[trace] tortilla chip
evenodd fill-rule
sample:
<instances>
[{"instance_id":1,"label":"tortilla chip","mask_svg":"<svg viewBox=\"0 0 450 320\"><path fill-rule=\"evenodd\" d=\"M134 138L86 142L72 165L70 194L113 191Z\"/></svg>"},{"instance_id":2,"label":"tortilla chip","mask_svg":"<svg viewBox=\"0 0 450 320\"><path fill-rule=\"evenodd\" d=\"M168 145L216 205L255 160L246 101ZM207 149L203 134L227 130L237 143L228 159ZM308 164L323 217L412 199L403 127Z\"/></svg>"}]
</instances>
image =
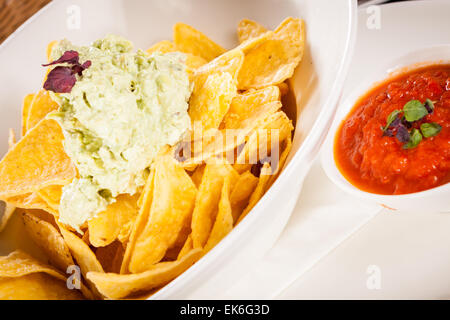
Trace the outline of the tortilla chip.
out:
<instances>
[{"instance_id":1,"label":"tortilla chip","mask_svg":"<svg viewBox=\"0 0 450 320\"><path fill-rule=\"evenodd\" d=\"M237 173L229 164L222 160L207 162L195 203L195 207L192 217L192 222L191 226L192 230L192 237L194 248L203 248L208 240L214 222L216 218L218 206L224 181L228 176L233 184L239 177Z\"/></svg>"},{"instance_id":2,"label":"tortilla chip","mask_svg":"<svg viewBox=\"0 0 450 320\"><path fill-rule=\"evenodd\" d=\"M238 180L230 195L230 202L232 211L233 221L236 222L243 211L247 207L250 197L254 191L258 183L258 178L253 175L249 170L240 175Z\"/></svg>"},{"instance_id":3,"label":"tortilla chip","mask_svg":"<svg viewBox=\"0 0 450 320\"><path fill-rule=\"evenodd\" d=\"M223 121L222 128L237 128L241 127L240 123L242 122L242 119L246 119L252 116L256 112L258 112L257 108L261 106L271 102L275 102L280 100L280 89L276 86L269 86L262 89L257 90L253 90L245 93L236 95L233 99L228 112L225 116Z\"/></svg>"},{"instance_id":4,"label":"tortilla chip","mask_svg":"<svg viewBox=\"0 0 450 320\"><path fill-rule=\"evenodd\" d=\"M51 264L63 272L65 272L69 266L74 264L70 251L62 236L57 229L51 224L35 216L29 212L24 212L22 215L22 219L26 230L31 238L39 248L43 250L49 259Z\"/></svg>"},{"instance_id":5,"label":"tortilla chip","mask_svg":"<svg viewBox=\"0 0 450 320\"><path fill-rule=\"evenodd\" d=\"M303 57L305 42L305 32L304 21L300 19L286 18L277 28L271 37L259 45L248 48L243 48L245 56L245 60L238 77L238 89L245 90L252 88L260 88L272 85L277 85L292 77L295 69ZM257 38L255 38L243 43L244 44Z\"/></svg>"},{"instance_id":6,"label":"tortilla chip","mask_svg":"<svg viewBox=\"0 0 450 320\"><path fill-rule=\"evenodd\" d=\"M128 241L126 247L121 267L120 273L129 273L129 265L131 257L133 253L135 244L138 237L143 231L149 218L150 211L152 203L154 192L155 166L153 165L148 178L145 185L142 193L138 201L139 211L138 215L134 224Z\"/></svg>"},{"instance_id":7,"label":"tortilla chip","mask_svg":"<svg viewBox=\"0 0 450 320\"><path fill-rule=\"evenodd\" d=\"M89 236L89 240L92 245L96 247L103 247L110 244L115 240L119 238L120 242L125 242L127 240L133 224L138 212L137 200L137 196L123 195L119 195L114 203L108 206L106 211L100 213L95 217L88 221Z\"/></svg>"},{"instance_id":8,"label":"tortilla chip","mask_svg":"<svg viewBox=\"0 0 450 320\"><path fill-rule=\"evenodd\" d=\"M207 242L204 249L204 253L206 253L214 247L232 230L233 226L233 219L232 210L230 202L230 190L233 189L231 176L226 177L222 187L221 196L218 207L218 212ZM237 181L235 179L234 183Z\"/></svg>"},{"instance_id":9,"label":"tortilla chip","mask_svg":"<svg viewBox=\"0 0 450 320\"><path fill-rule=\"evenodd\" d=\"M180 260L190 252L193 248L193 243L191 235L189 235L186 240L183 246L179 252L177 258L177 260Z\"/></svg>"},{"instance_id":10,"label":"tortilla chip","mask_svg":"<svg viewBox=\"0 0 450 320\"><path fill-rule=\"evenodd\" d=\"M252 38L258 37L259 36L268 31L265 27L254 21L249 19L244 19L239 22L237 30L239 41L241 43Z\"/></svg>"},{"instance_id":11,"label":"tortilla chip","mask_svg":"<svg viewBox=\"0 0 450 320\"><path fill-rule=\"evenodd\" d=\"M269 178L268 185L269 188L272 185L279 175L284 166L292 147L292 141L290 136L285 139L284 145L285 144L283 151L280 156L277 167L276 172Z\"/></svg>"},{"instance_id":12,"label":"tortilla chip","mask_svg":"<svg viewBox=\"0 0 450 320\"><path fill-rule=\"evenodd\" d=\"M48 206L46 202L41 198L39 196L37 192L32 193L28 193L21 195L11 197L4 199L8 204L15 207L23 209L39 209L44 210L51 213L56 216L58 215L57 211Z\"/></svg>"},{"instance_id":13,"label":"tortilla chip","mask_svg":"<svg viewBox=\"0 0 450 320\"><path fill-rule=\"evenodd\" d=\"M201 257L202 251L200 250L193 249L181 259L173 262L162 262L151 266L149 270L142 273L132 274L121 274L109 273L89 272L86 277L95 284L99 292L109 299L120 299L143 291L147 291L164 285L171 281L182 273L192 265Z\"/></svg>"},{"instance_id":14,"label":"tortilla chip","mask_svg":"<svg viewBox=\"0 0 450 320\"><path fill-rule=\"evenodd\" d=\"M48 62L51 62L51 54L53 47L59 42L55 40L53 41L52 41L47 45L46 52Z\"/></svg>"},{"instance_id":15,"label":"tortilla chip","mask_svg":"<svg viewBox=\"0 0 450 320\"><path fill-rule=\"evenodd\" d=\"M34 127L37 124L50 112L58 109L58 104L52 100L50 96L49 91L41 90L35 95L29 110L26 128L27 131Z\"/></svg>"},{"instance_id":16,"label":"tortilla chip","mask_svg":"<svg viewBox=\"0 0 450 320\"><path fill-rule=\"evenodd\" d=\"M60 200L62 195L62 187L64 186L59 185L55 185L53 186L49 186L42 189L37 192L38 196L47 203L47 205L56 211L58 211L59 207Z\"/></svg>"},{"instance_id":17,"label":"tortilla chip","mask_svg":"<svg viewBox=\"0 0 450 320\"><path fill-rule=\"evenodd\" d=\"M289 90L289 86L286 82L282 82L284 83L281 83L277 85L279 88L281 96L285 96L288 93L290 89Z\"/></svg>"},{"instance_id":18,"label":"tortilla chip","mask_svg":"<svg viewBox=\"0 0 450 320\"><path fill-rule=\"evenodd\" d=\"M194 86L200 88L204 83L208 77L213 74L217 73L221 74L226 72L230 74L234 80L238 81L237 80L238 75L244 61L244 53L238 48L228 51L211 61L195 70L194 77Z\"/></svg>"},{"instance_id":19,"label":"tortilla chip","mask_svg":"<svg viewBox=\"0 0 450 320\"><path fill-rule=\"evenodd\" d=\"M236 224L240 223L262 197L271 185L276 179L280 173L285 163L291 149L292 144L290 136L285 139L285 146L283 151L280 156L275 170L273 172L270 163L264 163L260 176L258 184L251 196L248 204L239 218Z\"/></svg>"},{"instance_id":20,"label":"tortilla chip","mask_svg":"<svg viewBox=\"0 0 450 320\"><path fill-rule=\"evenodd\" d=\"M124 251L124 247L120 241L115 241L110 244L104 247L100 247L96 249L95 253L97 258L101 264L105 272L119 273L122 262Z\"/></svg>"},{"instance_id":21,"label":"tortilla chip","mask_svg":"<svg viewBox=\"0 0 450 320\"><path fill-rule=\"evenodd\" d=\"M177 46L171 41L167 40L163 40L159 42L158 42L148 49L147 48L147 53L151 54L152 53L156 52L165 53L173 52L177 51Z\"/></svg>"},{"instance_id":22,"label":"tortilla chip","mask_svg":"<svg viewBox=\"0 0 450 320\"><path fill-rule=\"evenodd\" d=\"M15 211L16 207L10 203L5 202L0 200L0 233L6 227L7 223ZM13 129L10 129L9 134L8 142L9 148L10 149L13 147L16 142L15 134Z\"/></svg>"},{"instance_id":23,"label":"tortilla chip","mask_svg":"<svg viewBox=\"0 0 450 320\"><path fill-rule=\"evenodd\" d=\"M268 182L270 178L272 171L270 164L271 163L264 163L263 168L262 166L260 177L257 185L255 189L250 198L249 203L240 216L236 224L240 223L256 204L261 198L263 196L267 189Z\"/></svg>"},{"instance_id":24,"label":"tortilla chip","mask_svg":"<svg viewBox=\"0 0 450 320\"><path fill-rule=\"evenodd\" d=\"M194 55L199 56L203 58L207 61L211 61L218 56L224 53L226 50L219 45L214 42L201 32L190 26L186 24L182 23L178 23L174 25L174 35L173 33L174 42L179 50L183 52L190 53Z\"/></svg>"},{"instance_id":25,"label":"tortilla chip","mask_svg":"<svg viewBox=\"0 0 450 320\"><path fill-rule=\"evenodd\" d=\"M232 100L237 93L236 86L232 77L229 73L216 74L209 75L204 84L200 87L196 86L192 93L189 104L189 113L192 123L200 122L203 130L216 129L218 128L229 108Z\"/></svg>"},{"instance_id":26,"label":"tortilla chip","mask_svg":"<svg viewBox=\"0 0 450 320\"><path fill-rule=\"evenodd\" d=\"M14 130L11 128L9 129L8 144L8 148L11 149L12 149L16 142L16 138Z\"/></svg>"},{"instance_id":27,"label":"tortilla chip","mask_svg":"<svg viewBox=\"0 0 450 320\"><path fill-rule=\"evenodd\" d=\"M277 153L276 157L272 157L272 148L276 148L273 151L278 153L280 149L280 145L286 138L290 138L292 130L294 129L290 119L286 115L284 112L280 111L269 116L261 126L260 128L253 132L242 151L239 155L235 164L234 167L239 173L241 173L249 169L249 165L255 164L259 161L269 157L276 159L280 159ZM275 138L275 142L271 140Z\"/></svg>"},{"instance_id":28,"label":"tortilla chip","mask_svg":"<svg viewBox=\"0 0 450 320\"><path fill-rule=\"evenodd\" d=\"M10 204L3 201L0 201L0 232L2 232L3 231L12 215L15 211L16 207Z\"/></svg>"},{"instance_id":29,"label":"tortilla chip","mask_svg":"<svg viewBox=\"0 0 450 320\"><path fill-rule=\"evenodd\" d=\"M26 136L25 135L27 131L28 124L27 123L28 117L33 100L34 100L35 94L30 94L26 95L23 102L22 113L22 136Z\"/></svg>"},{"instance_id":30,"label":"tortilla chip","mask_svg":"<svg viewBox=\"0 0 450 320\"><path fill-rule=\"evenodd\" d=\"M202 179L203 174L205 169L205 165L202 165L197 167L191 176L192 181L193 181L197 188L199 187Z\"/></svg>"},{"instance_id":31,"label":"tortilla chip","mask_svg":"<svg viewBox=\"0 0 450 320\"><path fill-rule=\"evenodd\" d=\"M150 54L156 52L165 53L181 51L172 41L164 40L157 43L146 51ZM194 70L208 62L200 56L195 55L190 53L183 52L186 58L185 63L188 70L187 71L192 74Z\"/></svg>"},{"instance_id":32,"label":"tortilla chip","mask_svg":"<svg viewBox=\"0 0 450 320\"><path fill-rule=\"evenodd\" d=\"M91 249L83 240L60 224L58 224L62 235L74 258L80 267L82 274L86 275L88 271L103 272L103 269L100 263Z\"/></svg>"},{"instance_id":33,"label":"tortilla chip","mask_svg":"<svg viewBox=\"0 0 450 320\"><path fill-rule=\"evenodd\" d=\"M7 256L0 257L0 300L5 299L76 299L82 299L80 292L87 298L91 300L92 294L82 283L80 291L68 289L66 283L67 279L65 275L50 266L44 264L21 251L18 250L11 253ZM60 285L55 284L55 281L60 282Z\"/></svg>"},{"instance_id":34,"label":"tortilla chip","mask_svg":"<svg viewBox=\"0 0 450 320\"><path fill-rule=\"evenodd\" d=\"M146 226L137 234L129 266L129 271L133 273L143 272L150 269L152 265L160 261L164 256L167 250L174 245L185 224L191 217L197 191L196 187L189 176L182 167L177 164L170 154L165 154L159 156L155 161L154 168L155 172L153 201L151 206L148 220L144 222Z\"/></svg>"},{"instance_id":35,"label":"tortilla chip","mask_svg":"<svg viewBox=\"0 0 450 320\"><path fill-rule=\"evenodd\" d=\"M3 199L27 193L31 193L50 185L64 185L70 182L76 175L76 170L71 161L65 152L62 144L64 137L60 127L56 121L45 119L27 133L27 135L12 148L0 162L0 199Z\"/></svg>"},{"instance_id":36,"label":"tortilla chip","mask_svg":"<svg viewBox=\"0 0 450 320\"><path fill-rule=\"evenodd\" d=\"M83 300L82 294L77 290L71 290L67 288L66 282L43 273L35 273L16 278L0 278L0 300Z\"/></svg>"}]
</instances>

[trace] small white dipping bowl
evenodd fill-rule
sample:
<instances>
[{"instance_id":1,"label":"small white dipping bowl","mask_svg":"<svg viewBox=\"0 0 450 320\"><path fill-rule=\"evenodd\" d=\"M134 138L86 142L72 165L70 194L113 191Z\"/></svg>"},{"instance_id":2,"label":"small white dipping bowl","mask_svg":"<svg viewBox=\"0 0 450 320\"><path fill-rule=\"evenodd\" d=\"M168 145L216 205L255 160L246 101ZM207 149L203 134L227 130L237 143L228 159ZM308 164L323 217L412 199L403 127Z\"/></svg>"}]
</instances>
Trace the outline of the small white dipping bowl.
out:
<instances>
[{"instance_id":1,"label":"small white dipping bowl","mask_svg":"<svg viewBox=\"0 0 450 320\"><path fill-rule=\"evenodd\" d=\"M327 138L323 147L321 158L322 165L327 175L335 184L346 192L356 197L377 203L382 206L393 210L431 212L439 212L450 213L450 183L424 191L401 195L383 195L367 192L359 189L350 183L342 174L337 167L334 156L334 145L335 137L342 121L345 119L360 97L381 83L402 73L422 67L430 65L443 64L450 64L450 45L441 45L415 51L409 53L380 68L378 72L366 78L357 89L352 91L349 96L344 98L338 109L336 116Z\"/></svg>"}]
</instances>

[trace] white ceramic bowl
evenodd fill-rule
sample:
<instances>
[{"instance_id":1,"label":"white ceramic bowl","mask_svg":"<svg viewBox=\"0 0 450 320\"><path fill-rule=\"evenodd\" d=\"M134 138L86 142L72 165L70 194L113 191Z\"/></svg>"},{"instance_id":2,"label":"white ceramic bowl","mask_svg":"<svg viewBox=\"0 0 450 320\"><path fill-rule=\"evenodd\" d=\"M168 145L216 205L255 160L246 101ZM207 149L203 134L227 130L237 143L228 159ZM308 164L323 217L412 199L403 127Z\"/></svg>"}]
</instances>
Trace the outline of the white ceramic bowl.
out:
<instances>
[{"instance_id":1,"label":"white ceramic bowl","mask_svg":"<svg viewBox=\"0 0 450 320\"><path fill-rule=\"evenodd\" d=\"M380 67L378 72L369 76L361 81L361 85L350 93L348 97L345 97L338 107L338 111L329 134L323 147L321 158L322 165L327 175L335 184L348 193L362 199L377 203L387 208L412 212L450 212L450 183L431 189L425 191L402 195L382 195L366 192L359 189L346 180L337 167L334 158L334 143L335 137L340 125L354 106L358 99L375 86L384 81L400 73L420 67L436 64L450 64L450 45L441 45L414 51L396 59L384 66Z\"/></svg>"},{"instance_id":2,"label":"white ceramic bowl","mask_svg":"<svg viewBox=\"0 0 450 320\"><path fill-rule=\"evenodd\" d=\"M45 61L45 49L48 42L66 37L75 43L85 44L108 33L122 34L133 41L138 48L146 48L156 41L172 38L172 27L175 22L181 21L191 24L227 48L237 45L236 26L242 18L254 19L272 29L288 16L302 17L306 22L307 44L305 56L291 82L291 86L295 94L293 101L297 115L293 149L283 172L271 188L247 217L217 246L186 272L155 294L152 298L214 298L238 279L241 273L246 270L273 245L288 220L296 202L305 176L317 154L330 126L348 69L355 39L356 23L356 0L331 1L327 0L160 0L111 0L81 1L62 0L51 3L26 23L0 47L0 129L0 154L7 150L8 127L19 129L22 99L28 93L36 91L42 84L43 68L39 65ZM14 242L0 234L0 241L10 241L10 245L0 245L1 254L14 247ZM20 224L16 223L18 229L7 233L21 235Z\"/></svg>"}]
</instances>

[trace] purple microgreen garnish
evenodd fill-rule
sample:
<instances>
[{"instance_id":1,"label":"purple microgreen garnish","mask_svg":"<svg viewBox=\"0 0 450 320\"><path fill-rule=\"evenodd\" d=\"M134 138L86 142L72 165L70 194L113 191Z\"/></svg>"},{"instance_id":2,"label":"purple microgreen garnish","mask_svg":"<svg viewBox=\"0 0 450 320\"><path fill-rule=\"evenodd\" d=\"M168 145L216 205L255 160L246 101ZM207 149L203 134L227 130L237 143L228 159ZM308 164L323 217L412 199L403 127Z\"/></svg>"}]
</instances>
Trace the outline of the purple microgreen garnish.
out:
<instances>
[{"instance_id":1,"label":"purple microgreen garnish","mask_svg":"<svg viewBox=\"0 0 450 320\"><path fill-rule=\"evenodd\" d=\"M427 98L424 104L424 107L427 109L428 113L428 114L432 114L434 110L434 104L432 100L428 99Z\"/></svg>"},{"instance_id":2,"label":"purple microgreen garnish","mask_svg":"<svg viewBox=\"0 0 450 320\"><path fill-rule=\"evenodd\" d=\"M396 137L400 142L405 143L409 142L411 138L408 130L403 124L399 124L397 127L397 130Z\"/></svg>"},{"instance_id":3,"label":"purple microgreen garnish","mask_svg":"<svg viewBox=\"0 0 450 320\"><path fill-rule=\"evenodd\" d=\"M46 90L55 92L60 93L70 93L76 81L76 78L71 68L61 66L57 66L49 73L43 87Z\"/></svg>"},{"instance_id":4,"label":"purple microgreen garnish","mask_svg":"<svg viewBox=\"0 0 450 320\"><path fill-rule=\"evenodd\" d=\"M44 89L58 93L70 93L77 80L75 75L82 76L83 71L91 66L91 62L89 59L82 64L79 63L79 55L77 51L70 50L72 51L67 51L58 59L48 64L42 66L48 66L58 64L66 63L72 66L58 66L49 72L47 79L44 84Z\"/></svg>"},{"instance_id":5,"label":"purple microgreen garnish","mask_svg":"<svg viewBox=\"0 0 450 320\"><path fill-rule=\"evenodd\" d=\"M79 55L77 51L71 50L64 52L64 53L60 58L54 61L47 64L43 64L44 67L52 65L65 63L74 64L79 64Z\"/></svg>"}]
</instances>

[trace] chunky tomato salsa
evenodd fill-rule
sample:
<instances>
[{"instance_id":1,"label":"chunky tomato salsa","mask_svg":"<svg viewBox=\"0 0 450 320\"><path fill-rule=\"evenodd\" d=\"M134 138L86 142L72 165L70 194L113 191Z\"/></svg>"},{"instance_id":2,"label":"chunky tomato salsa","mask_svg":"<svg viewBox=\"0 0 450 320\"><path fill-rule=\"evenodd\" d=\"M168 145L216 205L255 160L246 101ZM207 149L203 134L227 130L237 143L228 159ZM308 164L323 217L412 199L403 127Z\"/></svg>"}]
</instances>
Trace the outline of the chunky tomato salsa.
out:
<instances>
[{"instance_id":1,"label":"chunky tomato salsa","mask_svg":"<svg viewBox=\"0 0 450 320\"><path fill-rule=\"evenodd\" d=\"M445 184L450 181L450 65L434 65L407 72L390 79L371 90L359 100L342 124L336 136L334 150L336 162L342 174L354 185L362 190L379 194L406 194L425 190Z\"/></svg>"}]
</instances>

